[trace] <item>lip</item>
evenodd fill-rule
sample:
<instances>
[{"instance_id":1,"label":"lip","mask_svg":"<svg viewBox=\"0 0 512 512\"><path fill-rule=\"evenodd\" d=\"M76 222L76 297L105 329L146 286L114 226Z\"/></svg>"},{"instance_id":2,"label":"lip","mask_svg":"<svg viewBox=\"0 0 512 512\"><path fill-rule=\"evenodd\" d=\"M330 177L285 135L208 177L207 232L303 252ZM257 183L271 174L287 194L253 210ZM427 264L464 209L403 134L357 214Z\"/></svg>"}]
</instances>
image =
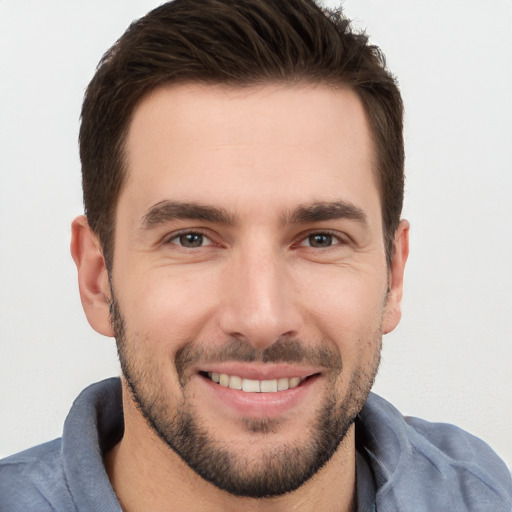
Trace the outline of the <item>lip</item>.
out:
<instances>
[{"instance_id":1,"label":"lip","mask_svg":"<svg viewBox=\"0 0 512 512\"><path fill-rule=\"evenodd\" d=\"M231 363L214 363L202 366L196 369L196 373L205 373L212 372L225 374L253 380L268 380L277 379L282 377L286 378L299 377L303 379L318 373L321 373L322 369L315 367L311 367L299 366L291 364L254 364L230 362Z\"/></svg>"},{"instance_id":2,"label":"lip","mask_svg":"<svg viewBox=\"0 0 512 512\"><path fill-rule=\"evenodd\" d=\"M270 368L263 372L255 368L250 371L236 373L236 369L231 366L229 372L224 368L218 373L225 373L258 380L265 380L279 377L301 377L305 379L296 387L284 391L251 393L224 387L212 381L200 372L196 374L201 390L208 402L218 411L222 413L223 409L237 417L252 419L262 419L279 417L299 409L313 392L321 377L318 372L309 372L302 368L295 368L291 365L289 372L284 373L284 368L279 365L279 373L276 373L277 368ZM217 372L222 365L215 365L215 369L207 371Z\"/></svg>"}]
</instances>

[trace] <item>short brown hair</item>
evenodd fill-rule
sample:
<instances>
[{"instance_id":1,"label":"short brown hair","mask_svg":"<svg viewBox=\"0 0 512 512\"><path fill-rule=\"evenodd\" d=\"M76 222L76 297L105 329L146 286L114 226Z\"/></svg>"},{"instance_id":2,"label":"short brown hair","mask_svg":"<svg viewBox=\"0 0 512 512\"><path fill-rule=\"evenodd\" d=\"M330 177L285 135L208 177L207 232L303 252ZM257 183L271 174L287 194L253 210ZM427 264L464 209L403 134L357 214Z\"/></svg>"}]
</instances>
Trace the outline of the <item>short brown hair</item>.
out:
<instances>
[{"instance_id":1,"label":"short brown hair","mask_svg":"<svg viewBox=\"0 0 512 512\"><path fill-rule=\"evenodd\" d=\"M353 32L340 10L330 11L322 9L311 0L175 0L159 7L131 25L124 34L102 58L86 92L81 116L80 143L85 211L91 228L99 236L108 270L112 266L116 207L126 172L124 144L135 107L147 93L164 84L192 82L246 86L275 82L306 82L350 87L361 99L370 123L375 147L387 261L391 261L394 235L401 216L404 183L403 110L401 96L394 79L386 69L384 57L377 47L369 44L367 36Z\"/></svg>"}]
</instances>

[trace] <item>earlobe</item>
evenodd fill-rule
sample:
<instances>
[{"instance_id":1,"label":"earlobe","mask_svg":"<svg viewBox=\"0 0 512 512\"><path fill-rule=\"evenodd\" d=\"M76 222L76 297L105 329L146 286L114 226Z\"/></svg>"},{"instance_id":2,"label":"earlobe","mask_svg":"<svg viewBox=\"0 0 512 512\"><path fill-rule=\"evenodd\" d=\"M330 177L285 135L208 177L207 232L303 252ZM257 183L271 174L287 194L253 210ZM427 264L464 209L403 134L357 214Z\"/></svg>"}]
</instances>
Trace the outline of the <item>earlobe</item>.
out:
<instances>
[{"instance_id":1,"label":"earlobe","mask_svg":"<svg viewBox=\"0 0 512 512\"><path fill-rule=\"evenodd\" d=\"M383 323L383 333L386 334L395 329L401 318L401 304L403 292L403 284L404 272L409 252L409 223L405 220L401 220L395 234L394 247L393 255L389 272L389 290L387 298Z\"/></svg>"},{"instance_id":2,"label":"earlobe","mask_svg":"<svg viewBox=\"0 0 512 512\"><path fill-rule=\"evenodd\" d=\"M110 321L109 301L110 297L110 290L106 265L98 238L92 231L85 216L79 216L72 222L71 254L77 267L80 295L82 304L87 318L91 326L99 333L110 337L114 336Z\"/></svg>"}]
</instances>

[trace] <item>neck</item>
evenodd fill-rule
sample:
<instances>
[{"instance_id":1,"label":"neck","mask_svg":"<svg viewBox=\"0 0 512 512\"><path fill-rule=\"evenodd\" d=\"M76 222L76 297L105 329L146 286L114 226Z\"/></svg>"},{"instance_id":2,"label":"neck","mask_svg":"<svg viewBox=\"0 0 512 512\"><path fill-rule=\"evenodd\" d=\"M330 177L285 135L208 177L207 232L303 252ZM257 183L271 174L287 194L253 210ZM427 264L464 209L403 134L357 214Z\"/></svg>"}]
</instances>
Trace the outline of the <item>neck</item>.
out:
<instances>
[{"instance_id":1,"label":"neck","mask_svg":"<svg viewBox=\"0 0 512 512\"><path fill-rule=\"evenodd\" d=\"M269 512L286 510L291 511L311 512L320 510L328 512L351 512L354 507L355 483L355 446L354 425L349 431L333 456L320 471L296 490L278 497L258 499L238 497L217 488L198 475L170 448L149 427L127 394L123 392L123 402L125 414L125 432L122 440L105 456L105 465L113 488L124 511L131 512L142 510L161 511L170 510L193 512L233 512L241 510L248 511Z\"/></svg>"}]
</instances>

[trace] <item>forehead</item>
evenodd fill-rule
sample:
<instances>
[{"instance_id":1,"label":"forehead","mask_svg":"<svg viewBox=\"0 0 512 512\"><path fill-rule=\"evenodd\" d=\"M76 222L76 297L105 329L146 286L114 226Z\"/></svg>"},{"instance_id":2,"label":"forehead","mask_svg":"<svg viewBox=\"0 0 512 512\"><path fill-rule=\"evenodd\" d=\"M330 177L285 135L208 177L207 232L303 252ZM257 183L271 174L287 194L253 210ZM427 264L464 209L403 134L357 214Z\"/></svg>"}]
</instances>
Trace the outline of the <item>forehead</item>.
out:
<instances>
[{"instance_id":1,"label":"forehead","mask_svg":"<svg viewBox=\"0 0 512 512\"><path fill-rule=\"evenodd\" d=\"M175 199L238 208L251 205L261 208L262 201L292 209L297 202L324 201L339 199L354 200L354 196L367 203L380 203L374 173L374 155L368 122L361 102L354 91L323 86L278 84L240 88L192 84L165 86L154 91L139 104L134 113L126 143L127 179L120 198L137 204L136 208L144 209L163 200Z\"/></svg>"}]
</instances>

